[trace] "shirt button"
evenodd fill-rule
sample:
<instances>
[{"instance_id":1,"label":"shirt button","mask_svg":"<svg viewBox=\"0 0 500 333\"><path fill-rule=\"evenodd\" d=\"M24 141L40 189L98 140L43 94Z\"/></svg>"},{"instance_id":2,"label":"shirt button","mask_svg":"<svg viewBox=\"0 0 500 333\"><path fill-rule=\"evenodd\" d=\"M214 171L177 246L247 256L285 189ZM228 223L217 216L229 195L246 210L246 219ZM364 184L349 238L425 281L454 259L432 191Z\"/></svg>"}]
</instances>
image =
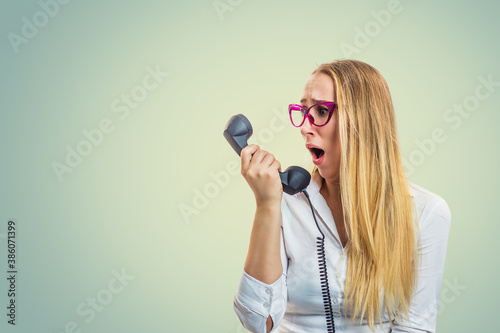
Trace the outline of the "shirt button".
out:
<instances>
[{"instance_id":1,"label":"shirt button","mask_svg":"<svg viewBox=\"0 0 500 333\"><path fill-rule=\"evenodd\" d=\"M271 292L272 291L268 288L265 289L266 294L270 294Z\"/></svg>"},{"instance_id":2,"label":"shirt button","mask_svg":"<svg viewBox=\"0 0 500 333\"><path fill-rule=\"evenodd\" d=\"M269 306L270 306L268 302L264 302L266 303L263 303L264 308L269 308Z\"/></svg>"},{"instance_id":3,"label":"shirt button","mask_svg":"<svg viewBox=\"0 0 500 333\"><path fill-rule=\"evenodd\" d=\"M335 317L340 317L341 315L341 313L339 312L334 312L333 315Z\"/></svg>"},{"instance_id":4,"label":"shirt button","mask_svg":"<svg viewBox=\"0 0 500 333\"><path fill-rule=\"evenodd\" d=\"M336 297L335 296L332 300L334 304L338 304L338 298Z\"/></svg>"},{"instance_id":5,"label":"shirt button","mask_svg":"<svg viewBox=\"0 0 500 333\"><path fill-rule=\"evenodd\" d=\"M339 250L338 254L339 252L339 255L341 255L343 254L343 250Z\"/></svg>"}]
</instances>

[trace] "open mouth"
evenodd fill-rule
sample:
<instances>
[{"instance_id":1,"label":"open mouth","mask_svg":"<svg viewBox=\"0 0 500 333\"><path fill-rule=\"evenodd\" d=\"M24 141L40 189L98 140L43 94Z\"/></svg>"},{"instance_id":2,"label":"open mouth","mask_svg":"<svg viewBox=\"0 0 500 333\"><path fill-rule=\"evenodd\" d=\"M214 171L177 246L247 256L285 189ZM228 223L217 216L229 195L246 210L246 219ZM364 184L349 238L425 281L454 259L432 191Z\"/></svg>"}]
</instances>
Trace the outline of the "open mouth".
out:
<instances>
[{"instance_id":1,"label":"open mouth","mask_svg":"<svg viewBox=\"0 0 500 333\"><path fill-rule=\"evenodd\" d=\"M313 147L309 147L308 149L310 150L316 160L320 159L324 154L324 150L323 150L319 148Z\"/></svg>"}]
</instances>

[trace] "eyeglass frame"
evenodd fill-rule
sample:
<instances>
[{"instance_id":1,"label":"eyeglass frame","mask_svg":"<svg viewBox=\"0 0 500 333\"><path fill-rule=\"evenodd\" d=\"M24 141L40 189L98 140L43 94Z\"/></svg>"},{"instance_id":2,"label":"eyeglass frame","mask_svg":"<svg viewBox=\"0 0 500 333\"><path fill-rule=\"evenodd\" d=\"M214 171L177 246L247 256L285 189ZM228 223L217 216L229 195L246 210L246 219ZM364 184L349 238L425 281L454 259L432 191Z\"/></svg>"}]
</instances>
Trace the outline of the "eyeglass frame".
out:
<instances>
[{"instance_id":1,"label":"eyeglass frame","mask_svg":"<svg viewBox=\"0 0 500 333\"><path fill-rule=\"evenodd\" d=\"M309 108L305 108L298 104L289 104L289 114L290 120L293 126L298 128L302 126L304 123L306 118L308 118L310 123L311 124L317 127L321 127L327 125L330 120L335 109L337 105L335 102L325 101L321 102L319 102L314 104L310 107ZM309 112L309 110L316 106L319 105L327 106L329 113L327 121L322 125L318 125L314 123L314 118ZM293 121L292 118L292 111L300 111L296 109L292 110L292 107L299 107L301 111L305 110L304 116L302 121L300 125L296 126Z\"/></svg>"}]
</instances>

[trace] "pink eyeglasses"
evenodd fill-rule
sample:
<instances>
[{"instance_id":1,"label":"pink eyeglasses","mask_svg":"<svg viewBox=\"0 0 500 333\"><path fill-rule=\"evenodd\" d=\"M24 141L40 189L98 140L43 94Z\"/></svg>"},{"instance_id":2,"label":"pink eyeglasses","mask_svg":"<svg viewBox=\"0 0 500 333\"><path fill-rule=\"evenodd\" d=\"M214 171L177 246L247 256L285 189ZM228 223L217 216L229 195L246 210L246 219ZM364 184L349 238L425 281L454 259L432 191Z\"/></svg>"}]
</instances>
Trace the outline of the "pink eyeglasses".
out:
<instances>
[{"instance_id":1,"label":"pink eyeglasses","mask_svg":"<svg viewBox=\"0 0 500 333\"><path fill-rule=\"evenodd\" d=\"M291 122L293 126L297 127L301 127L307 117L312 125L319 127L325 126L329 121L337 105L333 102L323 101L313 105L307 109L297 104L289 104L289 113Z\"/></svg>"}]
</instances>

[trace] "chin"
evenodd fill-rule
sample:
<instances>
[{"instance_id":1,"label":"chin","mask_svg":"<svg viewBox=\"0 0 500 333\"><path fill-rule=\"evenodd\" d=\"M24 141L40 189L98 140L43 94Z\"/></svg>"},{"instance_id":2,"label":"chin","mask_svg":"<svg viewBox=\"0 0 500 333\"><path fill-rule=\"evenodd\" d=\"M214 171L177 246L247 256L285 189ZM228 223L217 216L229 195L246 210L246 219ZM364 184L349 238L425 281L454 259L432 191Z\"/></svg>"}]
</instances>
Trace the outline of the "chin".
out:
<instances>
[{"instance_id":1,"label":"chin","mask_svg":"<svg viewBox=\"0 0 500 333\"><path fill-rule=\"evenodd\" d=\"M327 178L324 176L328 176L328 172L325 172L324 168L321 166L317 166L318 171L319 175L323 178Z\"/></svg>"},{"instance_id":2,"label":"chin","mask_svg":"<svg viewBox=\"0 0 500 333\"><path fill-rule=\"evenodd\" d=\"M323 179L333 182L339 182L340 178L338 174L338 172L334 172L330 169L329 168L325 168L324 165L323 165L316 167L318 168L318 172Z\"/></svg>"}]
</instances>

